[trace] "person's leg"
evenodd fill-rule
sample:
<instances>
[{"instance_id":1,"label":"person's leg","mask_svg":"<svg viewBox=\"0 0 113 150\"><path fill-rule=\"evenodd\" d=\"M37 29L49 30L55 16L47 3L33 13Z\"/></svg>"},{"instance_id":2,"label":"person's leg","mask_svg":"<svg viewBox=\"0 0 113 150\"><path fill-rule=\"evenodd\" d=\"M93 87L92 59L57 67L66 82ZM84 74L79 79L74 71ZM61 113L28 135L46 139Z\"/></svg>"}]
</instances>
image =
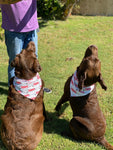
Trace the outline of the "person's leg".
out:
<instances>
[{"instance_id":1,"label":"person's leg","mask_svg":"<svg viewBox=\"0 0 113 150\"><path fill-rule=\"evenodd\" d=\"M38 39L37 30L35 30L27 33L26 32L26 37L24 41L24 48L26 48L28 43L31 41L33 41L35 43L36 51L36 55L38 59ZM44 92L49 93L51 93L53 91L45 87L43 88Z\"/></svg>"},{"instance_id":2,"label":"person's leg","mask_svg":"<svg viewBox=\"0 0 113 150\"><path fill-rule=\"evenodd\" d=\"M31 41L33 41L35 43L36 51L36 55L38 59L38 39L37 30L35 30L27 33L26 32L26 37L24 41L24 48L26 48L28 43ZM53 91L47 88L45 86L43 90L45 91L43 92L50 93Z\"/></svg>"},{"instance_id":3,"label":"person's leg","mask_svg":"<svg viewBox=\"0 0 113 150\"><path fill-rule=\"evenodd\" d=\"M7 48L7 50L9 57L8 75L8 86L9 84L10 77L11 79L14 75L15 76L14 70L15 69L10 66L11 61L15 58L16 55L20 53L22 49L26 48L28 43L31 41L33 41L35 43L36 51L36 55L38 59L38 39L37 30L35 30L30 32L24 33L19 33L15 32L5 31L5 40ZM44 87L44 92L49 93L50 93L53 91L49 89Z\"/></svg>"},{"instance_id":4,"label":"person's leg","mask_svg":"<svg viewBox=\"0 0 113 150\"><path fill-rule=\"evenodd\" d=\"M38 57L38 37L37 30L33 30L33 31L28 32L27 31L26 36L24 40L24 44L23 48L26 48L28 43L31 41L33 41L35 43L36 53L37 59Z\"/></svg>"},{"instance_id":5,"label":"person's leg","mask_svg":"<svg viewBox=\"0 0 113 150\"><path fill-rule=\"evenodd\" d=\"M14 68L10 66L11 61L14 60L15 56L20 53L23 47L23 35L21 33L13 32L12 32L5 30L5 42L7 47L7 51L9 58L8 73L8 86L9 84L10 77L11 79L14 75L15 77Z\"/></svg>"}]
</instances>

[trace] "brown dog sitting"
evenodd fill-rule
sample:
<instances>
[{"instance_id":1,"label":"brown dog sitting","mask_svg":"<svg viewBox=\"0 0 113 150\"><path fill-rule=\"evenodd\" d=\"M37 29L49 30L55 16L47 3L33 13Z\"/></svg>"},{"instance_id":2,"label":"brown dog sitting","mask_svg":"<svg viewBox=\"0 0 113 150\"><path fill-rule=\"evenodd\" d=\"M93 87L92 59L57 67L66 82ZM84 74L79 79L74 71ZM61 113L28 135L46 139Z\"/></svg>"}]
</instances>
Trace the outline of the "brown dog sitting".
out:
<instances>
[{"instance_id":1,"label":"brown dog sitting","mask_svg":"<svg viewBox=\"0 0 113 150\"><path fill-rule=\"evenodd\" d=\"M1 117L2 119L1 135L3 143L4 143L8 150L34 150L37 146L41 139L43 131L43 126L45 111L43 100L43 89L44 83L41 79L38 73L39 72L41 71L41 67L36 57L35 52L35 46L33 42L30 42L25 50L24 48L21 53L16 56L14 60L11 64L15 69L15 75L16 75L11 81L9 89L9 93L7 98L7 102L5 106L4 113Z\"/></svg>"},{"instance_id":2,"label":"brown dog sitting","mask_svg":"<svg viewBox=\"0 0 113 150\"><path fill-rule=\"evenodd\" d=\"M88 140L98 142L98 143L103 145L106 149L111 150L113 150L113 146L110 145L106 140L104 136L106 127L106 121L102 112L99 106L99 104L97 98L96 87L95 82L99 82L101 86L105 91L107 88L103 81L101 73L101 63L97 56L98 56L98 52L97 48L93 45L92 45L87 48L85 55L80 65L72 76L69 77L65 84L64 89L64 93L55 108L57 112L58 111L60 110L62 104L68 101L69 101L73 112L73 117L70 122L70 127L74 136L76 140Z\"/></svg>"}]
</instances>

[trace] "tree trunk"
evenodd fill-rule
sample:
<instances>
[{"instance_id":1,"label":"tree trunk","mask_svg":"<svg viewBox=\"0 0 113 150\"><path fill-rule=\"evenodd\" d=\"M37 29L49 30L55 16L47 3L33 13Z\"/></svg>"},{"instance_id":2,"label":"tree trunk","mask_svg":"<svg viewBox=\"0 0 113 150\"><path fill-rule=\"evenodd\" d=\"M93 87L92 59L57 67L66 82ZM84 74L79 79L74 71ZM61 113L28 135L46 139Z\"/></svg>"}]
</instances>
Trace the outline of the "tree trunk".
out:
<instances>
[{"instance_id":1,"label":"tree trunk","mask_svg":"<svg viewBox=\"0 0 113 150\"><path fill-rule=\"evenodd\" d=\"M66 0L66 2L63 7L63 11L62 20L66 20L71 14L74 6L75 6L76 2L76 0Z\"/></svg>"}]
</instances>

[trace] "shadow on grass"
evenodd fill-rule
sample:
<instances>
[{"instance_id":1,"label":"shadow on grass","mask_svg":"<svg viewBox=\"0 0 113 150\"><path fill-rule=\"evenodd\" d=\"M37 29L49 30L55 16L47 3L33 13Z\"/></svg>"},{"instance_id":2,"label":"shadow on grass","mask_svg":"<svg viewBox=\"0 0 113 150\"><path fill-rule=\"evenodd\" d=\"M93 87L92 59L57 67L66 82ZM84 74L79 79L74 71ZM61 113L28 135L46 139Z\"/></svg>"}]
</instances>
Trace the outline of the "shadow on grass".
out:
<instances>
[{"instance_id":1,"label":"shadow on grass","mask_svg":"<svg viewBox=\"0 0 113 150\"><path fill-rule=\"evenodd\" d=\"M0 110L0 127L1 125L1 115L3 114L3 110Z\"/></svg>"},{"instance_id":2,"label":"shadow on grass","mask_svg":"<svg viewBox=\"0 0 113 150\"><path fill-rule=\"evenodd\" d=\"M47 22L47 20L39 19L38 23L39 22L40 29L46 27L47 25L48 20Z\"/></svg>"},{"instance_id":3,"label":"shadow on grass","mask_svg":"<svg viewBox=\"0 0 113 150\"><path fill-rule=\"evenodd\" d=\"M74 140L72 133L69 127L69 121L60 116L59 118L57 112L48 112L46 111L48 119L49 120L45 121L44 126L44 132L48 133L57 134L58 134L64 137L64 138L68 138L69 139ZM63 113L66 108L69 104L65 103L67 104L65 104L62 106L62 110L61 114Z\"/></svg>"},{"instance_id":4,"label":"shadow on grass","mask_svg":"<svg viewBox=\"0 0 113 150\"><path fill-rule=\"evenodd\" d=\"M0 87L0 94L3 94L8 95L8 90L4 89Z\"/></svg>"},{"instance_id":5,"label":"shadow on grass","mask_svg":"<svg viewBox=\"0 0 113 150\"><path fill-rule=\"evenodd\" d=\"M0 94L3 94L8 95L8 90L2 87L8 87L8 84L3 82L0 82L0 86L3 86L1 87L0 88Z\"/></svg>"},{"instance_id":6,"label":"shadow on grass","mask_svg":"<svg viewBox=\"0 0 113 150\"><path fill-rule=\"evenodd\" d=\"M0 150L7 150L4 145L1 139L1 133L0 135ZM0 110L0 131L1 129L1 115L3 114L3 110Z\"/></svg>"},{"instance_id":7,"label":"shadow on grass","mask_svg":"<svg viewBox=\"0 0 113 150\"><path fill-rule=\"evenodd\" d=\"M3 86L8 87L8 83L2 82L0 82L0 86Z\"/></svg>"},{"instance_id":8,"label":"shadow on grass","mask_svg":"<svg viewBox=\"0 0 113 150\"><path fill-rule=\"evenodd\" d=\"M98 144L100 147L101 145L93 141L85 140L75 140L75 139L69 126L69 121L70 123L71 117L70 120L67 120L63 118L63 120L60 116L59 118L57 112L48 112L46 111L48 119L48 121L45 121L44 126L44 132L48 133L49 135L49 133L54 134L58 134L62 136L62 137L70 140L75 141L78 143L79 143L83 142L89 144L87 143L91 143ZM66 108L66 106L67 108L69 104L65 103L64 105L63 103L62 109L60 114L62 114Z\"/></svg>"}]
</instances>

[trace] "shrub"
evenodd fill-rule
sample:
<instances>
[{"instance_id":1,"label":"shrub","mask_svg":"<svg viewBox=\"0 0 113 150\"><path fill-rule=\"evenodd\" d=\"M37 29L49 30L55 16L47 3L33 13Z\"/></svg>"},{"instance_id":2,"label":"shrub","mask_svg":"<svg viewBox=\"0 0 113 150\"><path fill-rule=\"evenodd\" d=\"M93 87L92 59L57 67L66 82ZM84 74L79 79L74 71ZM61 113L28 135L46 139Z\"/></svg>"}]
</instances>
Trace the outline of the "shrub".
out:
<instances>
[{"instance_id":1,"label":"shrub","mask_svg":"<svg viewBox=\"0 0 113 150\"><path fill-rule=\"evenodd\" d=\"M60 1L58 0L40 0L42 1L38 0L37 2L38 16L43 18L44 19L48 20L49 19L60 19L60 18L62 15L62 5Z\"/></svg>"}]
</instances>

